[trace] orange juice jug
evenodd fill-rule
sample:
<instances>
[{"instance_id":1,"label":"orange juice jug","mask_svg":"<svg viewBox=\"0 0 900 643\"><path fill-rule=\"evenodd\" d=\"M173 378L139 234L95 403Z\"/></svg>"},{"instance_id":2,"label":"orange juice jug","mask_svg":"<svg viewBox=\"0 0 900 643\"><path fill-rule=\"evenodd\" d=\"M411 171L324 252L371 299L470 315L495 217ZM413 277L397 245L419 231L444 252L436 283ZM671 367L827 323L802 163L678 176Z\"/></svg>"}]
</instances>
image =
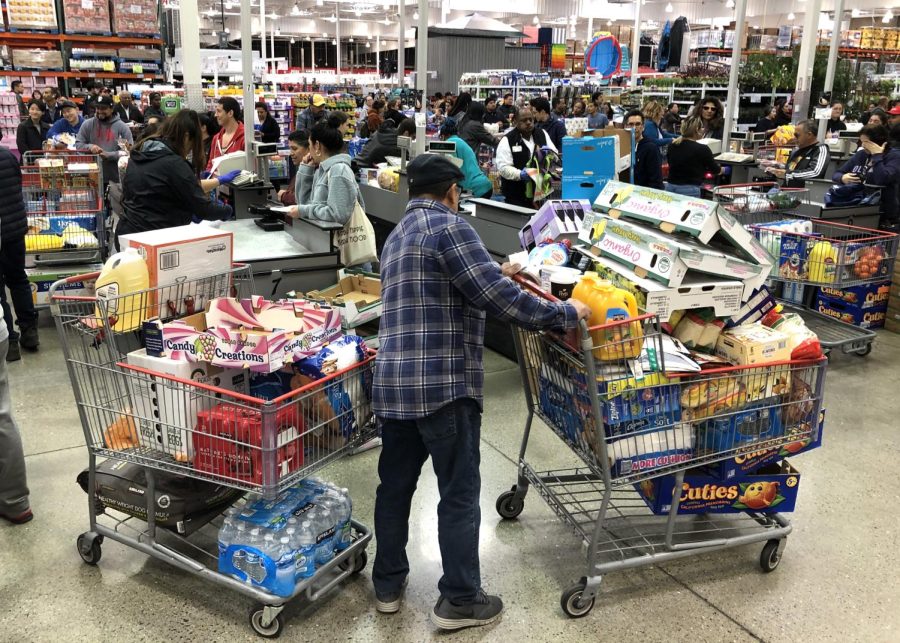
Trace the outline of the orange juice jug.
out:
<instances>
[{"instance_id":1,"label":"orange juice jug","mask_svg":"<svg viewBox=\"0 0 900 643\"><path fill-rule=\"evenodd\" d=\"M145 318L146 300L148 293L144 292L149 288L149 273L145 260L136 248L127 248L123 251L112 255L105 263L95 286L97 299L96 314L99 319L105 314L110 328L118 332L126 332L138 329ZM132 296L131 293L140 293Z\"/></svg>"},{"instance_id":2,"label":"orange juice jug","mask_svg":"<svg viewBox=\"0 0 900 643\"><path fill-rule=\"evenodd\" d=\"M601 279L596 272L587 272L574 288L572 297L584 303L593 311L588 323L589 327L614 324L610 327L590 332L595 349L593 353L595 358L602 361L612 361L637 358L641 354L643 340L640 322L625 323L625 320L637 317L639 313L634 295L626 290L615 287L609 281Z\"/></svg>"}]
</instances>

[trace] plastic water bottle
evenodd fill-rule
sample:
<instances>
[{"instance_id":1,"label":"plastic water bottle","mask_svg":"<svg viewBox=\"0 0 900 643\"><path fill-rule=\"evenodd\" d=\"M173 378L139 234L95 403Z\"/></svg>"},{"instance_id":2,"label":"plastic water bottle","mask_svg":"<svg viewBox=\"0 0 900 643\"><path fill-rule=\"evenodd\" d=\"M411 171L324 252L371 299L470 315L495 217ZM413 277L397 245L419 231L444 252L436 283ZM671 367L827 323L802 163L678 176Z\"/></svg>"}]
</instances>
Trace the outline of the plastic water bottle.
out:
<instances>
[{"instance_id":1,"label":"plastic water bottle","mask_svg":"<svg viewBox=\"0 0 900 643\"><path fill-rule=\"evenodd\" d=\"M234 543L236 532L236 527L234 519L227 515L219 531L218 538L218 545L219 559L224 560L225 554L229 546Z\"/></svg>"},{"instance_id":2,"label":"plastic water bottle","mask_svg":"<svg viewBox=\"0 0 900 643\"><path fill-rule=\"evenodd\" d=\"M295 552L295 579L307 579L315 574L316 534L311 520L305 520L300 523L300 528L296 531L293 545Z\"/></svg>"},{"instance_id":3,"label":"plastic water bottle","mask_svg":"<svg viewBox=\"0 0 900 643\"><path fill-rule=\"evenodd\" d=\"M315 561L317 566L321 566L329 562L334 556L333 544L334 526L335 524L332 512L327 506L320 505L315 509L312 521L317 534L316 539L316 546Z\"/></svg>"},{"instance_id":4,"label":"plastic water bottle","mask_svg":"<svg viewBox=\"0 0 900 643\"><path fill-rule=\"evenodd\" d=\"M260 558L258 552L262 544L259 528L252 528L249 533L246 545L253 549L248 549L244 561L244 566L241 570L246 576L245 581L251 585L258 574L257 570L260 564Z\"/></svg>"},{"instance_id":5,"label":"plastic water bottle","mask_svg":"<svg viewBox=\"0 0 900 643\"><path fill-rule=\"evenodd\" d=\"M352 503L347 489L330 489L325 495L332 498L336 501L336 521L334 543L334 549L337 551L342 551L349 547L351 543L351 527Z\"/></svg>"},{"instance_id":6,"label":"plastic water bottle","mask_svg":"<svg viewBox=\"0 0 900 643\"><path fill-rule=\"evenodd\" d=\"M277 594L284 595L292 593L295 583L295 565L294 558L295 554L290 541L290 536L286 535L280 538L276 550L276 568L275 589Z\"/></svg>"}]
</instances>

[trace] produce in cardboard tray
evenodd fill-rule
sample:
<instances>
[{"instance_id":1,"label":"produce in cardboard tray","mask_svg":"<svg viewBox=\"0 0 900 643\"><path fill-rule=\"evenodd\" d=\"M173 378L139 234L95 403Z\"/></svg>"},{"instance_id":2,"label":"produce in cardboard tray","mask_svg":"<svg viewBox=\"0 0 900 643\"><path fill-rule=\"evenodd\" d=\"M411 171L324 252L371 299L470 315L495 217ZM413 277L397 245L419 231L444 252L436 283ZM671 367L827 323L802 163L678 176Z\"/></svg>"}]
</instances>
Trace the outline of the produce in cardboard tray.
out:
<instances>
[{"instance_id":1,"label":"produce in cardboard tray","mask_svg":"<svg viewBox=\"0 0 900 643\"><path fill-rule=\"evenodd\" d=\"M711 309L702 309L695 311L691 311L683 315L674 330L674 337L680 341L689 349L709 353L714 352L717 340L723 329L725 324L723 320L717 319Z\"/></svg>"}]
</instances>

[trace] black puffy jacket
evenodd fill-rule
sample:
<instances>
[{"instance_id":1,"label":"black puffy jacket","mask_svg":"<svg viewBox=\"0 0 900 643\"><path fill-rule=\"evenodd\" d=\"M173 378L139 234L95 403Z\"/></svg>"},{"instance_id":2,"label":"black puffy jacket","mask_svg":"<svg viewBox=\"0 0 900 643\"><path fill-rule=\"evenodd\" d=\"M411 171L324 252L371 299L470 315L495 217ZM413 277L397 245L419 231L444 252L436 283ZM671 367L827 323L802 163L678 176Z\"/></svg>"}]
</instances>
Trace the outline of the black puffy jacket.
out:
<instances>
[{"instance_id":1,"label":"black puffy jacket","mask_svg":"<svg viewBox=\"0 0 900 643\"><path fill-rule=\"evenodd\" d=\"M190 164L160 139L148 139L137 149L132 151L123 182L123 195L124 217L118 234L140 232L190 224L194 215L204 219L221 219L231 214L230 207L215 205L201 188L197 177Z\"/></svg>"},{"instance_id":2,"label":"black puffy jacket","mask_svg":"<svg viewBox=\"0 0 900 643\"><path fill-rule=\"evenodd\" d=\"M19 163L13 154L5 147L0 147L0 194L4 195L0 203L0 237L7 240L25 236L27 229L26 213L22 194L22 176Z\"/></svg>"},{"instance_id":3,"label":"black puffy jacket","mask_svg":"<svg viewBox=\"0 0 900 643\"><path fill-rule=\"evenodd\" d=\"M356 157L353 161L354 168L373 167L380 163L384 163L387 156L400 156L400 150L397 144L398 128L388 121L384 121L378 130Z\"/></svg>"}]
</instances>

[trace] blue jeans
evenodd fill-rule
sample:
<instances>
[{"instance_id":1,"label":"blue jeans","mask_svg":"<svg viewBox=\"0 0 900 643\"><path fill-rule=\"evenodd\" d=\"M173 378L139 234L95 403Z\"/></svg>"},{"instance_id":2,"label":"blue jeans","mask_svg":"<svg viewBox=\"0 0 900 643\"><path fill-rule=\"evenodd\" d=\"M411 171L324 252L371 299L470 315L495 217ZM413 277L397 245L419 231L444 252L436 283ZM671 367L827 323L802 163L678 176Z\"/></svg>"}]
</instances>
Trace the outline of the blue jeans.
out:
<instances>
[{"instance_id":1,"label":"blue jeans","mask_svg":"<svg viewBox=\"0 0 900 643\"><path fill-rule=\"evenodd\" d=\"M450 403L429 416L413 420L380 419L383 447L378 466L380 481L377 491L374 517L377 549L373 570L373 582L377 593L384 595L398 592L409 572L409 563L406 553L411 502L423 464L431 456L441 498L438 507L438 537L444 573L438 584L441 596L457 605L472 603L481 586L478 546L480 522L480 444L481 410L474 399L464 398Z\"/></svg>"},{"instance_id":2,"label":"blue jeans","mask_svg":"<svg viewBox=\"0 0 900 643\"><path fill-rule=\"evenodd\" d=\"M700 186L690 185L678 185L666 182L665 184L666 190L677 194L695 197L701 197L701 190Z\"/></svg>"}]
</instances>

